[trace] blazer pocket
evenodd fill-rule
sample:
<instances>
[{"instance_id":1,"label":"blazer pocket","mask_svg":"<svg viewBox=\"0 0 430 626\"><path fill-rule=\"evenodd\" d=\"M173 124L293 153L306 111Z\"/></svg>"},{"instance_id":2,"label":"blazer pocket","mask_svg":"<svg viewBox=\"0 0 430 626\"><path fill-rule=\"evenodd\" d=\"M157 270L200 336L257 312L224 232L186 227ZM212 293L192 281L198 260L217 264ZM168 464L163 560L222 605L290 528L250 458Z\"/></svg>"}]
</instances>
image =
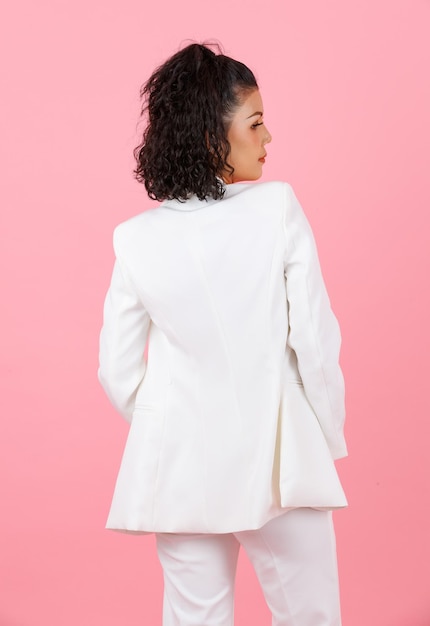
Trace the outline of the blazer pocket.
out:
<instances>
[{"instance_id":1,"label":"blazer pocket","mask_svg":"<svg viewBox=\"0 0 430 626\"><path fill-rule=\"evenodd\" d=\"M149 412L154 411L160 411L160 410L159 406L155 403L136 403L133 413L133 418L136 414L147 411Z\"/></svg>"}]
</instances>

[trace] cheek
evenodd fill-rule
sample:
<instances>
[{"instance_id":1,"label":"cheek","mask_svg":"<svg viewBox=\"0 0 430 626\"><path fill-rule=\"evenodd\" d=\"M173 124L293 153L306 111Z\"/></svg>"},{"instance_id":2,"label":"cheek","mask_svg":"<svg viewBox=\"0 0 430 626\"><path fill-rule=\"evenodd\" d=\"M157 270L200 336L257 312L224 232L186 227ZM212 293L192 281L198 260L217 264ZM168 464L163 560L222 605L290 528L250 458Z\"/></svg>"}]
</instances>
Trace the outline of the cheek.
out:
<instances>
[{"instance_id":1,"label":"cheek","mask_svg":"<svg viewBox=\"0 0 430 626\"><path fill-rule=\"evenodd\" d=\"M238 165L246 160L249 154L250 150L250 146L244 141L239 138L231 143L231 147L230 158L234 160L236 163Z\"/></svg>"}]
</instances>

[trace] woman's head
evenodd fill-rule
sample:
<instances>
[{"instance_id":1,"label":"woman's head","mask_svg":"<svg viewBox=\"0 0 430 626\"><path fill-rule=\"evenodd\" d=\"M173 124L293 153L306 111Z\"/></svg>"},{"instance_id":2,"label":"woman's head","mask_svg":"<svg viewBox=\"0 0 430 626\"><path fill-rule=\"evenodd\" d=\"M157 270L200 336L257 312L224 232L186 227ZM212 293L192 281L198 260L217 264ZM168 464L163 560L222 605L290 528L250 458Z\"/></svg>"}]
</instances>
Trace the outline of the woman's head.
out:
<instances>
[{"instance_id":1,"label":"woman's head","mask_svg":"<svg viewBox=\"0 0 430 626\"><path fill-rule=\"evenodd\" d=\"M230 128L234 129L238 111L245 102L259 98L258 86L254 75L245 65L222 54L215 54L207 45L191 44L174 55L155 71L140 91L144 102L142 111L147 117L147 124L141 143L135 150L137 165L135 172L138 180L144 183L150 197L159 200L176 198L183 201L193 193L201 199L211 196L216 199L223 197L224 187L221 178L228 182L235 181L234 163L228 163L231 147L228 137ZM254 117L252 121L255 129L261 124L261 118ZM246 142L241 146L246 150Z\"/></svg>"}]
</instances>

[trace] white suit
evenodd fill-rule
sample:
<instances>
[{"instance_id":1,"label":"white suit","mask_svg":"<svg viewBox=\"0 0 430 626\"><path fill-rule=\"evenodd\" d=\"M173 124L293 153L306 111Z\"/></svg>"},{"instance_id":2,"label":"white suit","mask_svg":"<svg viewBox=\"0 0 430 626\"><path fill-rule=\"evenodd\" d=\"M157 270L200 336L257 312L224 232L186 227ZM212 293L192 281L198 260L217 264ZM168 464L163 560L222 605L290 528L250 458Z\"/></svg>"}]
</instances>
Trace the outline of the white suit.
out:
<instances>
[{"instance_id":1,"label":"white suit","mask_svg":"<svg viewBox=\"0 0 430 626\"><path fill-rule=\"evenodd\" d=\"M344 386L338 360L341 336L324 287L312 232L291 187L287 183L229 184L224 199L200 201L194 196L186 202L168 201L119 225L114 233L115 264L111 285L106 298L100 344L99 378L113 405L132 422L106 527L134 531L224 533L257 528L287 509L299 507L336 508L347 504L332 460L346 455L343 433L344 411ZM142 356L149 337L148 363Z\"/></svg>"}]
</instances>

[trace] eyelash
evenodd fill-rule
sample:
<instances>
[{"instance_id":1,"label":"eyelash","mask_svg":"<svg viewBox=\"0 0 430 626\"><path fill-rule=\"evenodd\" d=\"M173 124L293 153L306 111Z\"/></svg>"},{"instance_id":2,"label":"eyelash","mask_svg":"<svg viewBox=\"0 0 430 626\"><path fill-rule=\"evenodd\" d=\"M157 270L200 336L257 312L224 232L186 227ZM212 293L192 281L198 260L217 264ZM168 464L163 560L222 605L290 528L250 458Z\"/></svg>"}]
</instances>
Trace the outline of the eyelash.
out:
<instances>
[{"instance_id":1,"label":"eyelash","mask_svg":"<svg viewBox=\"0 0 430 626\"><path fill-rule=\"evenodd\" d=\"M258 122L254 124L251 127L252 129L256 129L258 126L263 125L263 122Z\"/></svg>"}]
</instances>

